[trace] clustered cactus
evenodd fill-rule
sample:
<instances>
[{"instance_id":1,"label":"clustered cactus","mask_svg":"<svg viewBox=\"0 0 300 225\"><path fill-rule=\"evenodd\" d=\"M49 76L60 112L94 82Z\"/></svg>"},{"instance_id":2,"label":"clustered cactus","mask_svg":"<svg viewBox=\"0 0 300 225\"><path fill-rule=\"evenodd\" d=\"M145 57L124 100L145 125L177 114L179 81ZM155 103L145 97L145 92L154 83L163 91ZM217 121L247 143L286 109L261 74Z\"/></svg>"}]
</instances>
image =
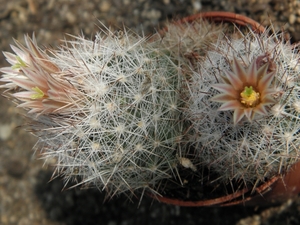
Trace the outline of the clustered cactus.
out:
<instances>
[{"instance_id":1,"label":"clustered cactus","mask_svg":"<svg viewBox=\"0 0 300 225\"><path fill-rule=\"evenodd\" d=\"M219 40L215 48L207 52L205 59L199 62L191 83L191 97L186 116L192 123L193 132L192 141L200 164L208 167L219 175L219 179L225 182L235 180L254 185L284 171L299 158L300 134L300 119L299 102L300 98L299 85L300 78L299 53L291 44L280 38L280 34L269 35L267 30L263 35L251 32L241 36Z\"/></svg>"},{"instance_id":2,"label":"clustered cactus","mask_svg":"<svg viewBox=\"0 0 300 225\"><path fill-rule=\"evenodd\" d=\"M13 96L22 104L18 105L30 111L28 113L33 122L30 128L40 138L37 147L42 149L46 158L53 157L57 159L57 172L64 175L67 180L71 177L81 177L81 183L93 184L102 189L107 189L108 193L113 194L136 189L153 187L157 181L171 176L177 160L175 152L181 135L180 104L181 72L167 54L157 51L156 42L147 42L146 39L128 32L115 34L110 32L105 36L97 35L94 42L79 38L68 43L50 57L36 47L35 41L25 36L27 48L23 47L17 41L18 48L12 47L16 54L4 53L13 67L1 69L7 74L1 80L7 82L5 87L14 92Z\"/></svg>"},{"instance_id":3,"label":"clustered cactus","mask_svg":"<svg viewBox=\"0 0 300 225\"><path fill-rule=\"evenodd\" d=\"M294 46L280 39L280 34L268 35L268 31L260 35L250 30L246 32L232 30L222 25L215 25L201 19L194 23L168 24L166 30L147 38L126 30L117 32L107 29L97 34L94 41L78 37L56 50L50 49L43 50L38 47L34 37L25 36L26 47L16 41L16 46L11 46L15 54L5 52L4 55L11 66L2 68L1 88L8 89L3 93L17 101L18 106L26 110L30 121L28 129L40 138L35 148L41 150L45 159L56 159L56 174L64 176L66 182L76 179L79 184L95 186L111 195L129 191L146 190L158 193L161 180L179 177L178 169L182 166L190 169L191 173L202 174L201 169L207 168L220 176L218 180L227 184L234 180L253 185L263 182L275 175L286 171L299 157L300 68L298 64L299 55Z\"/></svg>"}]
</instances>

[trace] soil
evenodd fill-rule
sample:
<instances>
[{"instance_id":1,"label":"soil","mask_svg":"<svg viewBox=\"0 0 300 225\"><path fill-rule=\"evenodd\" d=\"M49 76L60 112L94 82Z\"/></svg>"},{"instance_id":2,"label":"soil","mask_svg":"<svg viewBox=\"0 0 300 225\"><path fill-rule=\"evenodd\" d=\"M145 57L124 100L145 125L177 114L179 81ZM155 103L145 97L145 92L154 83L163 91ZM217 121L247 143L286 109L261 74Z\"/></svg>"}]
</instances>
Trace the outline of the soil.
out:
<instances>
[{"instance_id":1,"label":"soil","mask_svg":"<svg viewBox=\"0 0 300 225\"><path fill-rule=\"evenodd\" d=\"M106 224L111 225L124 224L212 224L235 225L300 224L300 198L293 199L278 205L247 207L242 206L209 208L187 208L162 204L148 197L144 197L141 203L138 198L121 196L105 201L105 194L93 189L84 190L64 188L62 179L51 179L52 169L43 165L43 161L31 150L37 139L19 127L25 122L19 111L12 103L1 97L0 104L0 224L7 225L89 225ZM9 51L14 38L23 42L23 35L35 33L39 45L52 46L57 46L67 33L75 35L82 34L91 39L101 26L128 27L139 32L149 34L164 26L165 22L174 18L179 18L199 12L217 10L236 12L250 17L265 25L269 25L271 21L275 29L282 29L288 31L293 41L300 41L300 2L295 0L159 0L148 1L144 0L131 1L126 0L0 0L0 51ZM8 65L5 61L3 55L0 55L0 67Z\"/></svg>"}]
</instances>

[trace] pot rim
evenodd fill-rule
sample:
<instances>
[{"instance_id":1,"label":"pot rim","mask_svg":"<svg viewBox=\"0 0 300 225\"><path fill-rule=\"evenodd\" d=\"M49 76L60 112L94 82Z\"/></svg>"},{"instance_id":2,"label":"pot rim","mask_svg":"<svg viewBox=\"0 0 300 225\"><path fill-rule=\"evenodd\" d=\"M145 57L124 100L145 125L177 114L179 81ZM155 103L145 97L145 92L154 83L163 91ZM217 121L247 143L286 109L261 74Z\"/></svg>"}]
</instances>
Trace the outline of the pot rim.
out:
<instances>
[{"instance_id":1,"label":"pot rim","mask_svg":"<svg viewBox=\"0 0 300 225\"><path fill-rule=\"evenodd\" d=\"M215 22L227 22L235 24L242 26L246 26L250 27L253 31L260 33L262 33L266 31L266 29L263 25L256 21L244 15L231 12L221 11L210 11L206 12L203 12L199 13L189 16L183 18L175 22L178 23L190 23L198 19L203 18L201 19L211 20Z\"/></svg>"},{"instance_id":2,"label":"pot rim","mask_svg":"<svg viewBox=\"0 0 300 225\"><path fill-rule=\"evenodd\" d=\"M276 175L270 179L254 189L245 188L234 192L234 193L215 198L203 200L195 201L188 201L157 195L152 194L151 197L158 200L160 202L168 204L186 207L216 206L226 206L243 205L247 206L264 205L272 204L282 202L296 196L300 193L300 160L299 160L291 166L289 170L282 174Z\"/></svg>"}]
</instances>

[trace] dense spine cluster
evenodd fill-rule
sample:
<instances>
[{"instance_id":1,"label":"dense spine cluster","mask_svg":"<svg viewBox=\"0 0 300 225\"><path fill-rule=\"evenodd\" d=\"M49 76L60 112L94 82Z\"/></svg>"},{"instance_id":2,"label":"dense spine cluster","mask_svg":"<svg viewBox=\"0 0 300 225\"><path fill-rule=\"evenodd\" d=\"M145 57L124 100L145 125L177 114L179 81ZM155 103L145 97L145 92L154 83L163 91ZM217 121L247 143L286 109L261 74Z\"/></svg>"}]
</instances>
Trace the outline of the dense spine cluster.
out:
<instances>
[{"instance_id":1,"label":"dense spine cluster","mask_svg":"<svg viewBox=\"0 0 300 225\"><path fill-rule=\"evenodd\" d=\"M26 47L17 42L12 48L15 53L4 53L11 66L2 68L1 88L6 88L5 95L13 98L21 108L25 109L30 120L28 129L39 137L36 149L41 150L45 159L55 158L57 175L63 175L66 181L75 180L80 184L95 186L111 195L128 191L147 190L155 193L160 190L161 181L174 178L184 183L184 178L178 178L180 168L187 168L201 180L208 176L202 171L209 171L217 175L217 180L226 184L235 181L248 185L255 185L285 171L299 159L300 133L300 90L299 86L300 76L299 55L294 46L281 39L281 34L268 35L269 30L261 34L250 31L233 30L222 24L216 25L203 20L191 23L170 23L163 31L148 38L126 31L113 32L107 29L96 35L94 41L78 37L56 50L43 50L38 47L34 38L25 37Z\"/></svg>"},{"instance_id":2,"label":"dense spine cluster","mask_svg":"<svg viewBox=\"0 0 300 225\"><path fill-rule=\"evenodd\" d=\"M102 188L106 188L109 193L120 192L137 189L152 188L161 180L171 176L176 164L176 148L181 135L180 114L179 108L180 104L179 93L181 83L179 71L176 66L168 56L154 48L154 43L147 43L145 39L131 36L127 33L122 33L117 36L111 33L106 37L97 36L95 41L80 40L69 43L73 46L65 51L61 51L56 54L56 63L63 71L69 71L72 75L71 83L85 96L84 105L79 113L75 111L71 117L73 121L65 132L63 130L60 140L65 139L58 147L64 150L64 154L59 154L58 168L62 168L66 176L73 175L74 171L83 178L83 183L93 183ZM52 151L53 156L57 155L56 151Z\"/></svg>"},{"instance_id":3,"label":"dense spine cluster","mask_svg":"<svg viewBox=\"0 0 300 225\"><path fill-rule=\"evenodd\" d=\"M263 181L285 170L298 159L300 142L299 132L300 120L298 107L300 98L299 94L300 68L298 64L299 58L297 51L292 45L281 40L279 34L270 36L266 33L259 34L250 32L237 38L219 40L216 44L216 48L207 52L206 59L198 64L198 69L194 74L191 84L191 98L186 117L191 121L193 129L191 136L191 142L196 150L197 159L200 164L219 174L221 180L227 183L234 180L255 184L256 182ZM245 104L245 97L248 90L248 99L256 95L257 104Z\"/></svg>"},{"instance_id":4,"label":"dense spine cluster","mask_svg":"<svg viewBox=\"0 0 300 225\"><path fill-rule=\"evenodd\" d=\"M59 50L54 52L52 58L47 57L47 61L57 69L47 73L47 78L59 83L61 79L71 87L61 90L67 93L60 96L60 92L56 92L56 99L64 98L71 103L53 109L56 105L52 105L51 111L43 109L45 101L49 101L50 92L47 88L47 82L32 82L27 75L32 73L33 80L40 79L42 67L37 61L38 57L33 56L29 47L35 44L28 36L26 40L28 48L19 45L20 49L14 49L20 56L22 49L28 56L28 60L6 53L17 60L11 61L12 65L4 79L10 80L10 86L18 85L12 76L18 72L19 79L28 80L27 94L20 92L12 94L21 102L27 102L23 108L35 112L35 102L40 102L40 115L30 114L32 121L31 130L40 137L37 149L41 148L45 158L57 158L57 172L64 175L66 180L80 176L80 183L93 184L102 189L107 189L108 193L113 194L129 190L152 188L161 180L171 176L176 165L176 149L181 136L180 103L179 95L181 82L180 71L167 54L158 51L155 42L149 42L144 38L125 32L120 32L116 35L109 31L108 36L97 34L95 41L91 41L80 38L69 42Z\"/></svg>"}]
</instances>

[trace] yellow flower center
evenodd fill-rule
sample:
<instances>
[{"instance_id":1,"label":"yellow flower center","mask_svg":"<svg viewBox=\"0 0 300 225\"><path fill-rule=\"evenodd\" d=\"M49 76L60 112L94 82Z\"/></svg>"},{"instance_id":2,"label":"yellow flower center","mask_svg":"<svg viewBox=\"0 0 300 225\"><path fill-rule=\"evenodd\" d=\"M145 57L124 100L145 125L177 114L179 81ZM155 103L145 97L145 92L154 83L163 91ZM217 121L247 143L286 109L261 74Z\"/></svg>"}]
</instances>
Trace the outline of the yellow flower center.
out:
<instances>
[{"instance_id":1,"label":"yellow flower center","mask_svg":"<svg viewBox=\"0 0 300 225\"><path fill-rule=\"evenodd\" d=\"M240 93L241 99L241 103L248 107L252 107L256 106L259 100L260 96L260 94L254 90L252 86L248 87L246 86L242 92Z\"/></svg>"},{"instance_id":2,"label":"yellow flower center","mask_svg":"<svg viewBox=\"0 0 300 225\"><path fill-rule=\"evenodd\" d=\"M16 56L17 63L11 67L13 68L11 69L19 69L23 67L26 67L26 62L25 62L20 58L22 57Z\"/></svg>"},{"instance_id":3,"label":"yellow flower center","mask_svg":"<svg viewBox=\"0 0 300 225\"><path fill-rule=\"evenodd\" d=\"M44 93L40 88L36 86L37 87L33 87L32 90L36 92L37 93L35 93L30 96L32 100L33 99L39 99L43 98L45 94Z\"/></svg>"}]
</instances>

